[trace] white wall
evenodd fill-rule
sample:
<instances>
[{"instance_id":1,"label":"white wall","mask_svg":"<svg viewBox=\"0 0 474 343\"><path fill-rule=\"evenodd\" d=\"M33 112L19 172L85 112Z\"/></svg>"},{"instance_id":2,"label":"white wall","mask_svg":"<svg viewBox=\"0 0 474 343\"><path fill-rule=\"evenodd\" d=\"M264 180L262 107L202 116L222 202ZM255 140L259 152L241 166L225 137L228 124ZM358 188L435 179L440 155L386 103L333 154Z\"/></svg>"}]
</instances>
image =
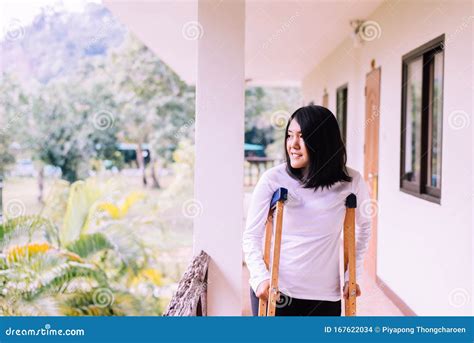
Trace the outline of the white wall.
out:
<instances>
[{"instance_id":1,"label":"white wall","mask_svg":"<svg viewBox=\"0 0 474 343\"><path fill-rule=\"evenodd\" d=\"M474 88L472 77L474 60L472 51L473 33L473 9L470 1L430 2L414 1L394 2L383 3L367 20L377 21L381 29L381 37L371 41L358 48L353 47L352 40L348 38L307 75L303 81L303 95L306 103L312 100L320 105L324 88L329 91L329 107L334 113L336 108L336 88L348 82L348 126L347 130L348 164L363 172L363 151L365 110L364 93L365 77L370 68L370 60L375 59L377 67L382 66L381 83L379 181L379 210L377 275L419 315L472 315L473 266L472 233L473 190L472 103ZM399 190L402 56L443 33L446 37L444 72L443 132L442 143L442 189L441 204L435 204L404 193ZM450 114L457 110L465 111L458 119L470 121L470 126L456 130L450 123Z\"/></svg>"}]
</instances>

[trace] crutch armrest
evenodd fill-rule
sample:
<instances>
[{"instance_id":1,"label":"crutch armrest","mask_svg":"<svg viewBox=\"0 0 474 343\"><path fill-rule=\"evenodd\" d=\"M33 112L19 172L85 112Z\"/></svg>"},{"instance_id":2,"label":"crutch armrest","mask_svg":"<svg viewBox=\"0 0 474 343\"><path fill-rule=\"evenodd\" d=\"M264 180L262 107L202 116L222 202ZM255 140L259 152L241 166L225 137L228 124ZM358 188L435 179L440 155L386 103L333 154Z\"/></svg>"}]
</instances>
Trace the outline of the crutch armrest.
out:
<instances>
[{"instance_id":1,"label":"crutch armrest","mask_svg":"<svg viewBox=\"0 0 474 343\"><path fill-rule=\"evenodd\" d=\"M351 193L351 194L347 196L345 204L347 208L356 208L357 206L357 198L355 194L353 193Z\"/></svg>"},{"instance_id":2,"label":"crutch armrest","mask_svg":"<svg viewBox=\"0 0 474 343\"><path fill-rule=\"evenodd\" d=\"M271 200L270 207L271 209L275 206L278 201L286 201L288 196L288 190L285 188L280 188L276 191L275 191L273 195Z\"/></svg>"}]
</instances>

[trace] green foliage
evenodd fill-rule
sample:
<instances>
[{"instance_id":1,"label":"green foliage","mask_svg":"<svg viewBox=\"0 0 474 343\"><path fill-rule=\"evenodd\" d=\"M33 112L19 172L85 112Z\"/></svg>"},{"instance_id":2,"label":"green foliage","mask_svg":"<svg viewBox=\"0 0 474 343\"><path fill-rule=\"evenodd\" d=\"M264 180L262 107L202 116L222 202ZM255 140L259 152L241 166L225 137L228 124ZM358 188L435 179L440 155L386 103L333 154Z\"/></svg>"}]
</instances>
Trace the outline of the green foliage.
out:
<instances>
[{"instance_id":1,"label":"green foliage","mask_svg":"<svg viewBox=\"0 0 474 343\"><path fill-rule=\"evenodd\" d=\"M29 148L39 160L46 164L54 165L61 168L63 178L70 182L85 178L90 168L90 162L92 158L99 157L105 158L114 151L117 141L116 133L117 129L112 126L103 130L98 121L104 116L113 122L113 112L102 110L113 106L109 95L103 88L101 93L94 84L90 89L80 80L67 80L67 84L53 84L40 88L36 94L32 94L29 98L29 109L27 119L29 125L36 128L23 135L23 145Z\"/></svg>"},{"instance_id":2,"label":"green foliage","mask_svg":"<svg viewBox=\"0 0 474 343\"><path fill-rule=\"evenodd\" d=\"M11 152L9 148L10 142L11 139L8 137L6 133L1 133L0 131L0 177L1 177L5 174L6 168L9 164L12 164L15 160L14 156Z\"/></svg>"},{"instance_id":3,"label":"green foliage","mask_svg":"<svg viewBox=\"0 0 474 343\"><path fill-rule=\"evenodd\" d=\"M9 165L13 163L15 159L10 145L14 142L15 130L21 122L23 114L20 109L25 100L19 82L12 76L1 72L0 77L0 157L0 177L3 177Z\"/></svg>"},{"instance_id":4,"label":"green foliage","mask_svg":"<svg viewBox=\"0 0 474 343\"><path fill-rule=\"evenodd\" d=\"M110 249L113 249L113 247L107 239L104 234L100 233L93 233L95 234L83 235L80 238L66 246L66 249L71 252L76 254L82 258L87 258L94 255L95 253L103 251Z\"/></svg>"},{"instance_id":5,"label":"green foliage","mask_svg":"<svg viewBox=\"0 0 474 343\"><path fill-rule=\"evenodd\" d=\"M154 269L154 257L147 248L143 239L132 224L137 219L132 215L133 207L139 205L143 198L134 193L117 202L123 192L114 180L104 183L99 183L93 179L73 183L68 191L65 219L60 220L61 226L46 218L38 216L23 216L8 220L0 226L0 315L159 315L163 310L161 302L154 295L158 286L162 286L161 273ZM103 211L105 207L119 209L119 215L115 217L114 212Z\"/></svg>"},{"instance_id":6,"label":"green foliage","mask_svg":"<svg viewBox=\"0 0 474 343\"><path fill-rule=\"evenodd\" d=\"M132 35L128 35L121 49L111 54L106 65L106 73L113 76L113 86L120 123L120 139L126 142L139 144L150 143L153 155L157 155L171 163L173 152L182 138L193 138L194 116L194 104L195 94L194 89L181 80L178 75L157 57L150 49L145 46Z\"/></svg>"},{"instance_id":7,"label":"green foliage","mask_svg":"<svg viewBox=\"0 0 474 343\"><path fill-rule=\"evenodd\" d=\"M61 168L63 178L70 182L86 178L93 160L108 160L120 168L122 163L116 148L118 142L141 144L148 143L151 148L152 163L158 159L162 166L173 162L173 154L182 139L194 141L195 88L187 85L147 47L131 34L125 34L126 30L100 5L90 5L80 17L73 13L50 12L40 14L24 39L29 43L22 46L15 46L7 52L6 46L2 45L8 55L30 59L48 46L48 50L36 58L41 61L32 68L43 66L43 70L33 74L43 83L36 83L29 78L28 83L15 86L12 78L8 76L8 88L14 90L4 93L9 107L16 109L8 115L9 120L15 120L15 111L24 115L16 119L20 124L12 128L14 138L38 160ZM292 112L300 103L298 89L250 87L246 91L246 106L245 141L266 146L281 139L279 131L272 126L272 114L278 111ZM62 66L46 72L49 61L43 61L44 56L49 56L51 45L60 51L53 59ZM96 116L106 113L112 125L98 128L94 123ZM5 157L5 164L12 163L11 155L4 152L9 143L3 143L0 138L0 158ZM63 41L53 38L56 32L72 32L63 36ZM22 74L20 69L6 68L9 73ZM75 56L74 62L70 60L65 50ZM69 41L71 37L75 37L73 46Z\"/></svg>"},{"instance_id":8,"label":"green foliage","mask_svg":"<svg viewBox=\"0 0 474 343\"><path fill-rule=\"evenodd\" d=\"M290 88L250 87L246 89L245 98L245 143L260 144L266 147L270 145L271 149L267 149L267 153L275 157L281 149L274 149L273 146L278 146L282 145L283 136L281 127L274 124L289 117L299 106L301 101L300 96L300 91L296 88Z\"/></svg>"},{"instance_id":9,"label":"green foliage","mask_svg":"<svg viewBox=\"0 0 474 343\"><path fill-rule=\"evenodd\" d=\"M37 75L40 83L31 78L17 83L10 75L22 75L22 69L5 68L9 71L4 76L0 106L0 110L5 110L7 123L16 122L8 129L23 151L44 164L61 168L63 179L71 182L86 178L94 160L108 160L121 169L123 161L117 150L118 142L150 144L153 161L159 157L169 163L180 139L193 137L194 109L194 88L187 85L164 63L150 50L132 35L123 36L123 29L105 13L94 7L84 12L84 17L90 16L95 24L98 17L107 18L107 31L101 33L104 42L117 42L112 36L122 36L119 41L124 43L112 52L107 50L108 43L100 54L86 54L77 58L72 67L60 73L52 71L46 75ZM29 41L33 35L46 46L57 26L66 26L69 21L79 21L73 14L44 13L35 21L42 24L31 28L32 34L24 38ZM1 166L13 163L10 147L10 136L0 134L0 158ZM14 54L28 59L38 51L30 51L31 45L14 46ZM55 42L61 53L53 59L60 64L66 64L67 58L61 54L64 49L71 49L63 42ZM73 42L87 49L92 48L82 40ZM93 40L93 45L98 44L92 33L88 38ZM45 52L39 59L41 66L44 57L50 54ZM68 27L64 32L72 29Z\"/></svg>"},{"instance_id":10,"label":"green foliage","mask_svg":"<svg viewBox=\"0 0 474 343\"><path fill-rule=\"evenodd\" d=\"M93 125L94 115L104 110L113 111L115 107L112 90L102 69L108 48L117 47L122 43L126 30L104 6L90 3L82 13L65 11L58 5L43 11L35 18L30 26L23 28L27 33L20 42L11 42L7 40L0 42L0 52L3 62L0 66L1 79L0 86L0 123L3 130L7 131L8 135L0 133L0 169L13 162L11 151L8 151L11 143L16 143L25 155L60 168L64 179L70 182L87 177L91 158L117 160L116 149L118 127L113 126L104 130Z\"/></svg>"},{"instance_id":11,"label":"green foliage","mask_svg":"<svg viewBox=\"0 0 474 343\"><path fill-rule=\"evenodd\" d=\"M71 185L67 202L66 212L60 234L60 240L62 244L67 244L76 239L88 229L88 218L92 217L94 213L91 211L95 202L99 199L102 194L102 190L98 186L96 182L92 179L88 179L87 181L77 181Z\"/></svg>"},{"instance_id":12,"label":"green foliage","mask_svg":"<svg viewBox=\"0 0 474 343\"><path fill-rule=\"evenodd\" d=\"M10 219L1 224L0 225L0 249L3 249L8 246L15 245L19 245L31 243L32 241L41 242L48 242L55 243L59 242L58 231L54 224L47 218L36 215L29 216L22 216Z\"/></svg>"}]
</instances>

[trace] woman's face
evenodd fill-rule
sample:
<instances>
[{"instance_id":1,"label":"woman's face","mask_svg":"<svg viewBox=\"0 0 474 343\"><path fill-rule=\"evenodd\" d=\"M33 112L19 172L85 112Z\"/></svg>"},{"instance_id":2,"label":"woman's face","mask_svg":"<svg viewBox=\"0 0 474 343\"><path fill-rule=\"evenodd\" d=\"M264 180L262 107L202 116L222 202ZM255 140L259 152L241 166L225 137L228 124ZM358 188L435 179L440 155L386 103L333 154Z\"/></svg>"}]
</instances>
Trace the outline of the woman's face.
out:
<instances>
[{"instance_id":1,"label":"woman's face","mask_svg":"<svg viewBox=\"0 0 474 343\"><path fill-rule=\"evenodd\" d=\"M300 125L293 119L290 123L286 140L286 146L288 155L290 159L291 167L297 169L301 168L305 168L309 163L309 158L306 146L302 136Z\"/></svg>"}]
</instances>

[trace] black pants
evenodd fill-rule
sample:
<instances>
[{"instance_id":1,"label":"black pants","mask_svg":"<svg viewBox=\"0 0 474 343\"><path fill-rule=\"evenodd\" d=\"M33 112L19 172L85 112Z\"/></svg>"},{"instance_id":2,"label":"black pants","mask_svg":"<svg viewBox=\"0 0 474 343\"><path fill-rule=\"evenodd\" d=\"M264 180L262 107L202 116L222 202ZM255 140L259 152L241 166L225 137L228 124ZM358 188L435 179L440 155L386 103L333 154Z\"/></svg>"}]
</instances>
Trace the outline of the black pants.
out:
<instances>
[{"instance_id":1,"label":"black pants","mask_svg":"<svg viewBox=\"0 0 474 343\"><path fill-rule=\"evenodd\" d=\"M277 316L341 316L341 300L335 301L325 301L304 299L292 298L280 292L280 300L277 302L275 314ZM252 288L250 288L250 296L253 316L258 316L258 312L259 298L257 298Z\"/></svg>"}]
</instances>

